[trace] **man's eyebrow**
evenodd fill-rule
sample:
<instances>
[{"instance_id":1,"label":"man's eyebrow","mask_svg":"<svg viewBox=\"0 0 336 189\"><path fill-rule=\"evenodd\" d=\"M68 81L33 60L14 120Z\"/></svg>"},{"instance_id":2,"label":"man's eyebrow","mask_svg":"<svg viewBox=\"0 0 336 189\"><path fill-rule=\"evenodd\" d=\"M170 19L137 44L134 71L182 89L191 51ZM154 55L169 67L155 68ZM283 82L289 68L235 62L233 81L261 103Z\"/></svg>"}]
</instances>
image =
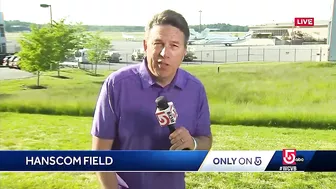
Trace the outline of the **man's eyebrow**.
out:
<instances>
[{"instance_id":1,"label":"man's eyebrow","mask_svg":"<svg viewBox=\"0 0 336 189\"><path fill-rule=\"evenodd\" d=\"M180 42L178 41L172 41L169 43L178 44L179 46ZM160 39L155 39L154 42L162 42L162 40Z\"/></svg>"},{"instance_id":2,"label":"man's eyebrow","mask_svg":"<svg viewBox=\"0 0 336 189\"><path fill-rule=\"evenodd\" d=\"M172 41L172 43L176 44L180 44L180 42L178 41Z\"/></svg>"}]
</instances>

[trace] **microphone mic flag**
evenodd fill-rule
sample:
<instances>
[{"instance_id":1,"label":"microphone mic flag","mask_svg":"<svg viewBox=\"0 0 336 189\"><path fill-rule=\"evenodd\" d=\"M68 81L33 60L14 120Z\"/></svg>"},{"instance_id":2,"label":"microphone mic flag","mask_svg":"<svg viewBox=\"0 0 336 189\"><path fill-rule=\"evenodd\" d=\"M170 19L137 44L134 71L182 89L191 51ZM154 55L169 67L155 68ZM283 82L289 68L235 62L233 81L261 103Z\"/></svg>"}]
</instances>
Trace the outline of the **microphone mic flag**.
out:
<instances>
[{"instance_id":1,"label":"microphone mic flag","mask_svg":"<svg viewBox=\"0 0 336 189\"><path fill-rule=\"evenodd\" d=\"M170 133L172 133L176 130L175 127L176 120L178 115L171 101L171 103L170 104L164 96L159 96L155 101L157 105L157 108L156 115L161 126L162 127L168 126Z\"/></svg>"},{"instance_id":2,"label":"microphone mic flag","mask_svg":"<svg viewBox=\"0 0 336 189\"><path fill-rule=\"evenodd\" d=\"M167 126L169 128L170 132L171 133L172 133L176 130L175 127L176 120L178 116L177 112L173 104L173 102L168 102L166 98L164 96L160 96L155 100L156 106L157 104L156 116L162 128L163 127ZM185 150L189 150L187 147L186 149L182 149Z\"/></svg>"}]
</instances>

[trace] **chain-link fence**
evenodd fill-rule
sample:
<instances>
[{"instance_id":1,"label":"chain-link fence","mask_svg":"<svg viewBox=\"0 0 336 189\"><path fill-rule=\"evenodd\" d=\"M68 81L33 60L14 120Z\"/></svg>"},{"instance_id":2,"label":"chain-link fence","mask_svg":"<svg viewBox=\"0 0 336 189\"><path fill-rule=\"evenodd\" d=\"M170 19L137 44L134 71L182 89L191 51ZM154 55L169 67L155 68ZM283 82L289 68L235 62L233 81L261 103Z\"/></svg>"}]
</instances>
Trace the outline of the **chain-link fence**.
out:
<instances>
[{"instance_id":1,"label":"chain-link fence","mask_svg":"<svg viewBox=\"0 0 336 189\"><path fill-rule=\"evenodd\" d=\"M222 49L210 50L202 50L194 51L196 58L192 61L184 61L183 64L209 64L224 63L247 62L302 62L306 61L311 62L320 62L328 60L328 47L325 46L310 48L303 46L291 46L286 48L282 46L272 46L270 47L233 47ZM98 65L97 69L101 69L114 70L129 65L138 63L142 60L132 60L132 53L121 53L121 60L117 62L110 63L104 62ZM87 70L94 70L96 65L89 64L81 64L80 67Z\"/></svg>"},{"instance_id":2,"label":"chain-link fence","mask_svg":"<svg viewBox=\"0 0 336 189\"><path fill-rule=\"evenodd\" d=\"M194 51L195 58L191 61L185 61L182 63L189 64L218 63L239 62L299 62L306 61L315 62L328 61L328 46L314 47L310 48L305 46L290 46L286 47L282 46L271 46L269 47L232 47L223 49L219 49L211 50L213 49L198 50ZM121 63L136 63L140 60L132 60L132 53L121 53Z\"/></svg>"},{"instance_id":3,"label":"chain-link fence","mask_svg":"<svg viewBox=\"0 0 336 189\"><path fill-rule=\"evenodd\" d=\"M195 51L195 55L197 58L192 62L187 63L217 63L240 62L300 62L305 61L316 62L327 61L328 57L328 48L324 47L310 48L303 48L299 45L298 48L268 47L270 48L264 47L249 47L233 48L229 48L218 50L207 50Z\"/></svg>"}]
</instances>

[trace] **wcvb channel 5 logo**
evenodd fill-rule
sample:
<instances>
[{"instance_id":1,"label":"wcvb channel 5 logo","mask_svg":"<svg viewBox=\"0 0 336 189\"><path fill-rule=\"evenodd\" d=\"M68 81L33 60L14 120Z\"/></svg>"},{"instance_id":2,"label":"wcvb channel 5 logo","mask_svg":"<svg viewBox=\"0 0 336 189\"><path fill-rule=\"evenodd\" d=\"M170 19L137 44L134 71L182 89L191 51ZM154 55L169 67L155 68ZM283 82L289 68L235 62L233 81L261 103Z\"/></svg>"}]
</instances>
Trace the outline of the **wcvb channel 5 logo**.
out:
<instances>
[{"instance_id":1,"label":"wcvb channel 5 logo","mask_svg":"<svg viewBox=\"0 0 336 189\"><path fill-rule=\"evenodd\" d=\"M297 156L296 151L296 149L283 149L282 154L282 164L285 165L297 165L295 164L300 163L304 162L304 158L301 156Z\"/></svg>"}]
</instances>

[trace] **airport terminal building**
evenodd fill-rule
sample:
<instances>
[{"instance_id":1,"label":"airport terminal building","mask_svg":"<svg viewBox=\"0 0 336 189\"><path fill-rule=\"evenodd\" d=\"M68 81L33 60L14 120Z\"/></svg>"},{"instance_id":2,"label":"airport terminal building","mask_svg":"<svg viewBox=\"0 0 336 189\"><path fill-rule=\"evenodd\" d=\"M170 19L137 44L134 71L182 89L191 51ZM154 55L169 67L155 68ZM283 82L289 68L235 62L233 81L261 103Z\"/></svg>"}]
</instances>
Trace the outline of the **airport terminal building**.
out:
<instances>
[{"instance_id":1,"label":"airport terminal building","mask_svg":"<svg viewBox=\"0 0 336 189\"><path fill-rule=\"evenodd\" d=\"M258 25L252 25L248 26L251 32L252 30L255 35L259 34L264 35L271 35L275 37L280 38L283 36L287 36L291 38L294 31L301 31L302 33L306 33L310 35L314 38L319 40L328 39L329 33L329 29L331 22L332 21L326 20L315 20L314 22L314 26L310 27L294 27L294 22L282 23L273 23Z\"/></svg>"}]
</instances>

